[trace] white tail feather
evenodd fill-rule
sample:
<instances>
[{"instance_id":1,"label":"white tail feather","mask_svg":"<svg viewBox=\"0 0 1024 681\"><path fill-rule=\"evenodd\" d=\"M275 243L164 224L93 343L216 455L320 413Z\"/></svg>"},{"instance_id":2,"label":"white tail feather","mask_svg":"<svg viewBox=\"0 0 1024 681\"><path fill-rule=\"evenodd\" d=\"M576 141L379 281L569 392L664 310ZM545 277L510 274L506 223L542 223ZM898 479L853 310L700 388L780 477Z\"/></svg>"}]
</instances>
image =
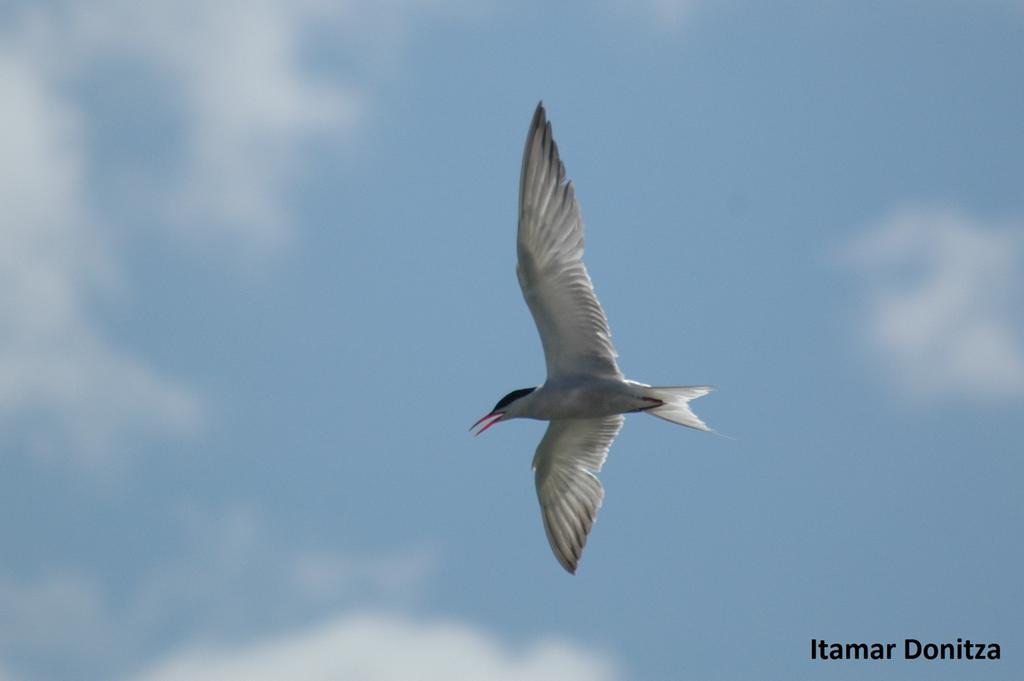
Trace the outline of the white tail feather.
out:
<instances>
[{"instance_id":1,"label":"white tail feather","mask_svg":"<svg viewBox=\"0 0 1024 681\"><path fill-rule=\"evenodd\" d=\"M645 387L645 392L648 397L663 401L662 405L645 410L649 414L668 421L703 431L711 430L702 420L693 413L689 406L690 401L708 394L713 388L709 386L678 386L674 387Z\"/></svg>"}]
</instances>

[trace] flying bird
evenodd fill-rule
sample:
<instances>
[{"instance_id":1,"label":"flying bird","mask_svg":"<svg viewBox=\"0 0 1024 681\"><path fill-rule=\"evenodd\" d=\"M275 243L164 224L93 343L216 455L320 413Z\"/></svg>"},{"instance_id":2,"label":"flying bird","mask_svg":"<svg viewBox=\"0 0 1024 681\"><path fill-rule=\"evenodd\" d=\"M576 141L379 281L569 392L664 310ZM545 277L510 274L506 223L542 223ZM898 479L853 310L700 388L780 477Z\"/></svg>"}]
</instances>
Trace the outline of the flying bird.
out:
<instances>
[{"instance_id":1,"label":"flying bird","mask_svg":"<svg viewBox=\"0 0 1024 681\"><path fill-rule=\"evenodd\" d=\"M511 391L469 429L482 425L478 435L500 421L521 417L550 421L533 459L536 488L547 538L558 562L573 575L605 492L597 476L627 413L643 412L678 424L705 431L711 430L691 411L688 402L712 391L710 386L655 387L625 379L618 366L606 316L597 298L583 260L583 225L571 181L567 181L542 101L536 108L526 140L521 173L517 246L517 274L521 289L539 332L546 360L547 378L542 386Z\"/></svg>"}]
</instances>

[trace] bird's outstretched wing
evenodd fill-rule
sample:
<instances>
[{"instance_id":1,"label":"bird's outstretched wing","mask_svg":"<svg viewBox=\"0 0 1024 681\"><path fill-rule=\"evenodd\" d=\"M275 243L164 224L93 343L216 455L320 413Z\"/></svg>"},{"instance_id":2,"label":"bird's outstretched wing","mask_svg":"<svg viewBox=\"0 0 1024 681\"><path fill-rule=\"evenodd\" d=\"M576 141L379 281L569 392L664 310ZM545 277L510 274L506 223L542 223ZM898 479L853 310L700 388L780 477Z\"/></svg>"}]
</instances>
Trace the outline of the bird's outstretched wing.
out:
<instances>
[{"instance_id":1,"label":"bird's outstretched wing","mask_svg":"<svg viewBox=\"0 0 1024 681\"><path fill-rule=\"evenodd\" d=\"M537 326L545 354L548 378L576 374L583 374L621 378L606 316L595 295L591 281L583 262L583 226L571 181L566 181L564 168L541 102L535 112L526 141L521 177L517 246L518 256L517 274L522 291Z\"/></svg>"},{"instance_id":2,"label":"bird's outstretched wing","mask_svg":"<svg viewBox=\"0 0 1024 681\"><path fill-rule=\"evenodd\" d=\"M622 427L624 420L622 414L591 419L566 419L552 420L538 447L533 462L537 492L547 537L557 559L568 572L574 573L604 494L603 488L596 475L600 471L612 442Z\"/></svg>"}]
</instances>

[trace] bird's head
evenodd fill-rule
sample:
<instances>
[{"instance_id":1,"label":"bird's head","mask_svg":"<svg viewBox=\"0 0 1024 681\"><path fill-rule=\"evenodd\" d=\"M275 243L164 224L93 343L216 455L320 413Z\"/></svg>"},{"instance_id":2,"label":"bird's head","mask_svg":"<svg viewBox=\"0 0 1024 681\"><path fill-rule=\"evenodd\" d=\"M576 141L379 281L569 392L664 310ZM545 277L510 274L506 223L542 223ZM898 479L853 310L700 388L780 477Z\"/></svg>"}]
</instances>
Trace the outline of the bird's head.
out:
<instances>
[{"instance_id":1,"label":"bird's head","mask_svg":"<svg viewBox=\"0 0 1024 681\"><path fill-rule=\"evenodd\" d=\"M534 391L537 388L525 388L510 392L498 401L491 412L480 418L470 429L471 430L483 423L486 423L475 435L479 435L498 422L504 420L506 417L511 418L519 415L517 409L522 403L517 404L517 402Z\"/></svg>"}]
</instances>

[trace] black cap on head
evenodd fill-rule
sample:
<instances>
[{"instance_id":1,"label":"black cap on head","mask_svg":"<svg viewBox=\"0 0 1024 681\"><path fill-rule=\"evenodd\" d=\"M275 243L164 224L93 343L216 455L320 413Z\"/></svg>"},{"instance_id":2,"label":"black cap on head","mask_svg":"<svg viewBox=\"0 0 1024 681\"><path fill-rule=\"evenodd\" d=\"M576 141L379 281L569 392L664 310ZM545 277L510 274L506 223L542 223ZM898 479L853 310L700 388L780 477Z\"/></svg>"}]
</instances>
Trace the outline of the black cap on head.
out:
<instances>
[{"instance_id":1,"label":"black cap on head","mask_svg":"<svg viewBox=\"0 0 1024 681\"><path fill-rule=\"evenodd\" d=\"M510 392L497 403L492 411L493 412L499 411L511 403L533 392L537 388L525 388Z\"/></svg>"}]
</instances>

